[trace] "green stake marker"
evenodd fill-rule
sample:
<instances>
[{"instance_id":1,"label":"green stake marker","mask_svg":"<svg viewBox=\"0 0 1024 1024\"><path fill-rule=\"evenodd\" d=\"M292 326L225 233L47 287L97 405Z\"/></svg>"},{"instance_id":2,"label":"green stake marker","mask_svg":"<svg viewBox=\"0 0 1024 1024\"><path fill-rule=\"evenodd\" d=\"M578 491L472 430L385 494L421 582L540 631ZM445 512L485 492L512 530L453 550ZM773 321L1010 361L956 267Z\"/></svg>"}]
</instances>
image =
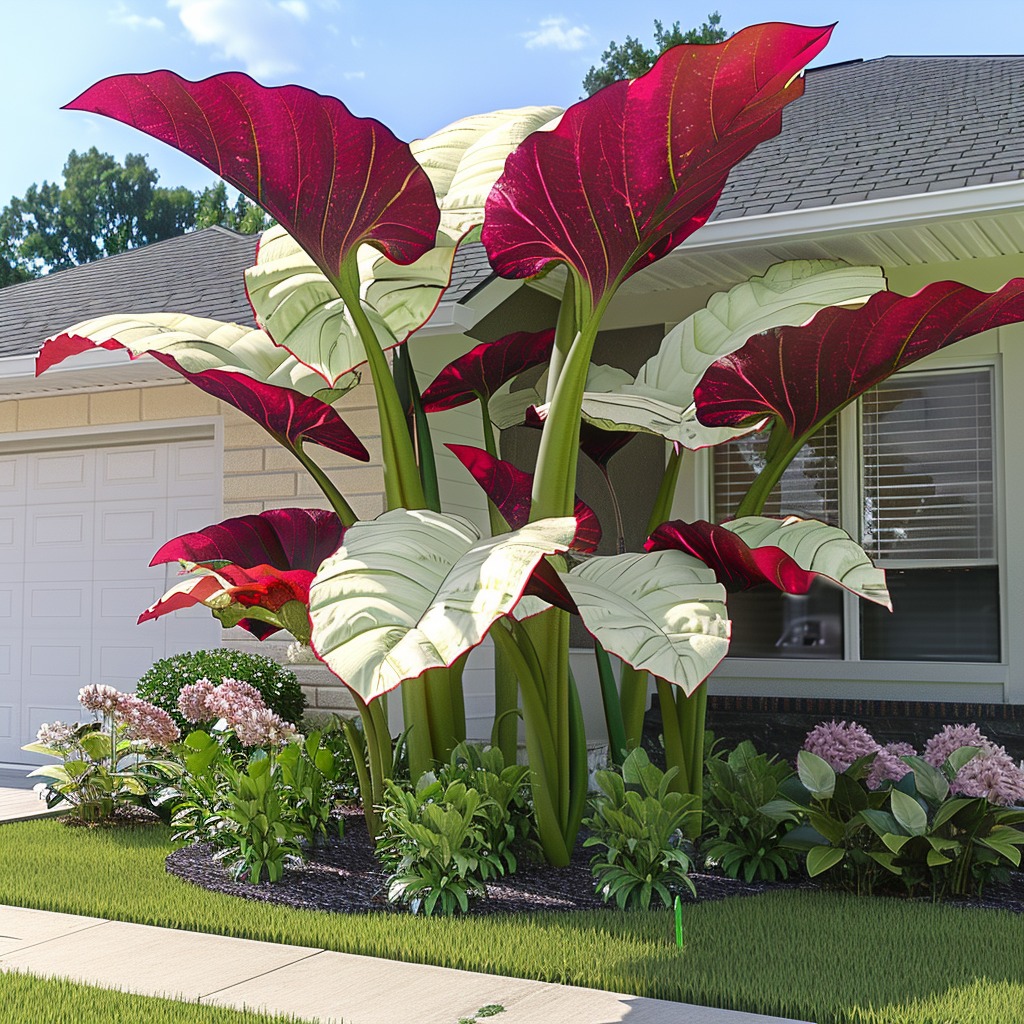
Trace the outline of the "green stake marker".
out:
<instances>
[{"instance_id":1,"label":"green stake marker","mask_svg":"<svg viewBox=\"0 0 1024 1024\"><path fill-rule=\"evenodd\" d=\"M681 949L683 948L682 908L681 898L677 895L674 902L675 920L675 930L677 946Z\"/></svg>"}]
</instances>

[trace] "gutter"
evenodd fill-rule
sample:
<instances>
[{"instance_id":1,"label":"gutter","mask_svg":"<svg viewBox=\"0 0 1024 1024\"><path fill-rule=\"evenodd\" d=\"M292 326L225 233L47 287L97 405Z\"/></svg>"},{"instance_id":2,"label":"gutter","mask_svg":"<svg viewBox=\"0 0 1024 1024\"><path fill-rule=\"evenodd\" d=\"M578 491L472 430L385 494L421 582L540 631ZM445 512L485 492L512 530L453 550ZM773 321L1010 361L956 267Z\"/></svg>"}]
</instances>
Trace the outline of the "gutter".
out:
<instances>
[{"instance_id":1,"label":"gutter","mask_svg":"<svg viewBox=\"0 0 1024 1024\"><path fill-rule=\"evenodd\" d=\"M712 221L678 246L675 252L686 255L728 247L812 239L842 232L863 232L909 225L997 215L1004 212L1024 210L1024 179L969 187L867 200L852 203L792 210Z\"/></svg>"}]
</instances>

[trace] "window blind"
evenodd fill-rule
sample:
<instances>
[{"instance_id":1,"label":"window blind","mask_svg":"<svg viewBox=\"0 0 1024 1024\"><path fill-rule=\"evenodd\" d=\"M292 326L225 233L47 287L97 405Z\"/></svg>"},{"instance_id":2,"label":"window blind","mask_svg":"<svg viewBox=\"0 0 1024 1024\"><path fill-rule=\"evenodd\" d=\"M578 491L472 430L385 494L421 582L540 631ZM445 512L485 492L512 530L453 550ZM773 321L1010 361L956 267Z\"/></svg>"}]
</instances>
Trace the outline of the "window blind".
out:
<instances>
[{"instance_id":1,"label":"window blind","mask_svg":"<svg viewBox=\"0 0 1024 1024\"><path fill-rule=\"evenodd\" d=\"M837 423L833 420L825 425L804 447L788 467L766 503L763 515L776 517L790 515L816 519L839 526L838 442ZM715 448L713 459L713 518L717 523L734 518L737 506L764 465L768 436L766 431Z\"/></svg>"},{"instance_id":2,"label":"window blind","mask_svg":"<svg viewBox=\"0 0 1024 1024\"><path fill-rule=\"evenodd\" d=\"M874 559L992 561L996 558L995 535L992 373L985 368L950 372L936 371L897 375L867 394L862 401L863 475L863 545Z\"/></svg>"}]
</instances>

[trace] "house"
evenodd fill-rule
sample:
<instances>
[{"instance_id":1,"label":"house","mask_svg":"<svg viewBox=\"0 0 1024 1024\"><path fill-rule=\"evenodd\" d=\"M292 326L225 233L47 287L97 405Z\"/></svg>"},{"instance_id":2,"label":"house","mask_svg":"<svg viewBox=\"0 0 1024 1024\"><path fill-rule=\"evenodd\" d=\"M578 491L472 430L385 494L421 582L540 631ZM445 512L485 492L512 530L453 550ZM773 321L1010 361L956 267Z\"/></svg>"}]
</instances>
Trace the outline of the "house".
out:
<instances>
[{"instance_id":1,"label":"house","mask_svg":"<svg viewBox=\"0 0 1024 1024\"><path fill-rule=\"evenodd\" d=\"M251 323L241 279L255 240L213 228L0 291L0 549L9 568L0 589L0 762L13 761L39 721L73 713L77 687L94 679L129 686L156 656L218 642L219 630L204 612L128 627L167 583L166 571L144 569L160 540L208 522L280 505L323 503L305 475L251 422L147 360L102 353L67 362L36 381L31 361L40 339L92 313L166 308ZM889 569L897 612L889 618L825 586L802 599L752 593L734 601L734 652L714 674L712 718L747 713L839 715L984 718L995 736L1024 735L1024 635L1011 627L1024 613L1024 530L1012 511L1024 497L1024 459L1014 447L1014 397L1024 384L1024 324L974 338L921 362L842 414L786 474L777 511L811 514L845 526ZM811 70L804 97L785 111L783 132L737 167L711 221L670 255L625 284L609 311L594 359L634 370L655 350L667 328L702 306L710 296L787 259L828 257L884 266L892 289L907 293L948 278L990 291L1024 271L1024 57L887 57ZM551 324L558 275L525 285L493 278L479 245L461 251L451 290L410 346L422 382L477 341ZM755 440L693 455L681 477L674 513L683 518L725 518L757 455ZM362 517L383 508L373 393L364 382L338 409L372 451L369 466L324 453L323 461ZM486 525L483 496L440 441L481 442L477 410L464 406L434 419L445 507ZM611 462L631 547L638 545L664 451L659 441L643 436ZM467 670L467 710L472 730L484 736L489 716L488 650L480 649ZM313 704L326 709L343 706L343 692L319 666L303 670ZM527 462L536 436L518 428L503 437L504 455ZM581 474L580 493L610 522L603 480ZM585 692L595 672L582 637L573 669ZM599 703L584 694L591 736L601 736Z\"/></svg>"}]
</instances>

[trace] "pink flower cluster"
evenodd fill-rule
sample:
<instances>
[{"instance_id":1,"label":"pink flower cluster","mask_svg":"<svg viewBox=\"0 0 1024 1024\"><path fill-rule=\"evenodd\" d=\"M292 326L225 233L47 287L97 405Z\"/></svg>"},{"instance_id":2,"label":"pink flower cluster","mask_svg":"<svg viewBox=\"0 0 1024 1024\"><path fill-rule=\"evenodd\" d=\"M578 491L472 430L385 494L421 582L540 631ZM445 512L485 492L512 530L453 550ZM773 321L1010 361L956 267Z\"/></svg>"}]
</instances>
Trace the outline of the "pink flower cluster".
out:
<instances>
[{"instance_id":1,"label":"pink flower cluster","mask_svg":"<svg viewBox=\"0 0 1024 1024\"><path fill-rule=\"evenodd\" d=\"M822 722L811 730L805 738L803 749L815 754L823 759L837 772L845 771L859 758L879 751L879 745L865 728L855 722L833 722Z\"/></svg>"},{"instance_id":2,"label":"pink flower cluster","mask_svg":"<svg viewBox=\"0 0 1024 1024\"><path fill-rule=\"evenodd\" d=\"M181 689L177 705L183 716L193 724L202 724L214 719L224 719L243 746L283 745L296 737L297 731L293 724L285 721L267 707L258 690L249 684L225 676L217 687L209 679L203 678Z\"/></svg>"},{"instance_id":3,"label":"pink flower cluster","mask_svg":"<svg viewBox=\"0 0 1024 1024\"><path fill-rule=\"evenodd\" d=\"M123 729L128 739L150 746L168 747L180 738L180 732L169 714L162 709L132 694L122 693L109 685L101 684L90 684L80 690L78 699L83 708L91 712L112 719L115 724ZM56 723L49 727L43 726L52 732L58 725L67 730L73 728ZM40 729L40 740L44 742Z\"/></svg>"},{"instance_id":4,"label":"pink flower cluster","mask_svg":"<svg viewBox=\"0 0 1024 1024\"><path fill-rule=\"evenodd\" d=\"M928 741L924 756L927 761L936 766L941 765L953 751L964 746L980 747L980 753L960 769L951 785L951 792L968 797L983 797L994 803L1006 806L1024 803L1024 765L1018 765L1003 747L992 742L973 723L969 725L947 725Z\"/></svg>"},{"instance_id":5,"label":"pink flower cluster","mask_svg":"<svg viewBox=\"0 0 1024 1024\"><path fill-rule=\"evenodd\" d=\"M982 797L995 804L1008 805L1024 803L1024 765L1017 765L1003 747L992 743L975 724L946 726L925 743L924 760L939 768L955 750L965 746L980 747L980 753L960 769L950 788L952 793L973 797ZM854 722L832 722L822 722L808 733L803 748L821 757L837 772L845 771L859 758L874 753L875 757L866 779L869 788L878 789L887 781L898 782L910 769L900 758L917 754L916 750L908 743L891 743L881 747L864 727Z\"/></svg>"},{"instance_id":6,"label":"pink flower cluster","mask_svg":"<svg viewBox=\"0 0 1024 1024\"><path fill-rule=\"evenodd\" d=\"M117 721L124 726L128 738L152 746L167 748L180 738L180 731L169 714L164 710L132 694L120 694L114 714Z\"/></svg>"}]
</instances>

